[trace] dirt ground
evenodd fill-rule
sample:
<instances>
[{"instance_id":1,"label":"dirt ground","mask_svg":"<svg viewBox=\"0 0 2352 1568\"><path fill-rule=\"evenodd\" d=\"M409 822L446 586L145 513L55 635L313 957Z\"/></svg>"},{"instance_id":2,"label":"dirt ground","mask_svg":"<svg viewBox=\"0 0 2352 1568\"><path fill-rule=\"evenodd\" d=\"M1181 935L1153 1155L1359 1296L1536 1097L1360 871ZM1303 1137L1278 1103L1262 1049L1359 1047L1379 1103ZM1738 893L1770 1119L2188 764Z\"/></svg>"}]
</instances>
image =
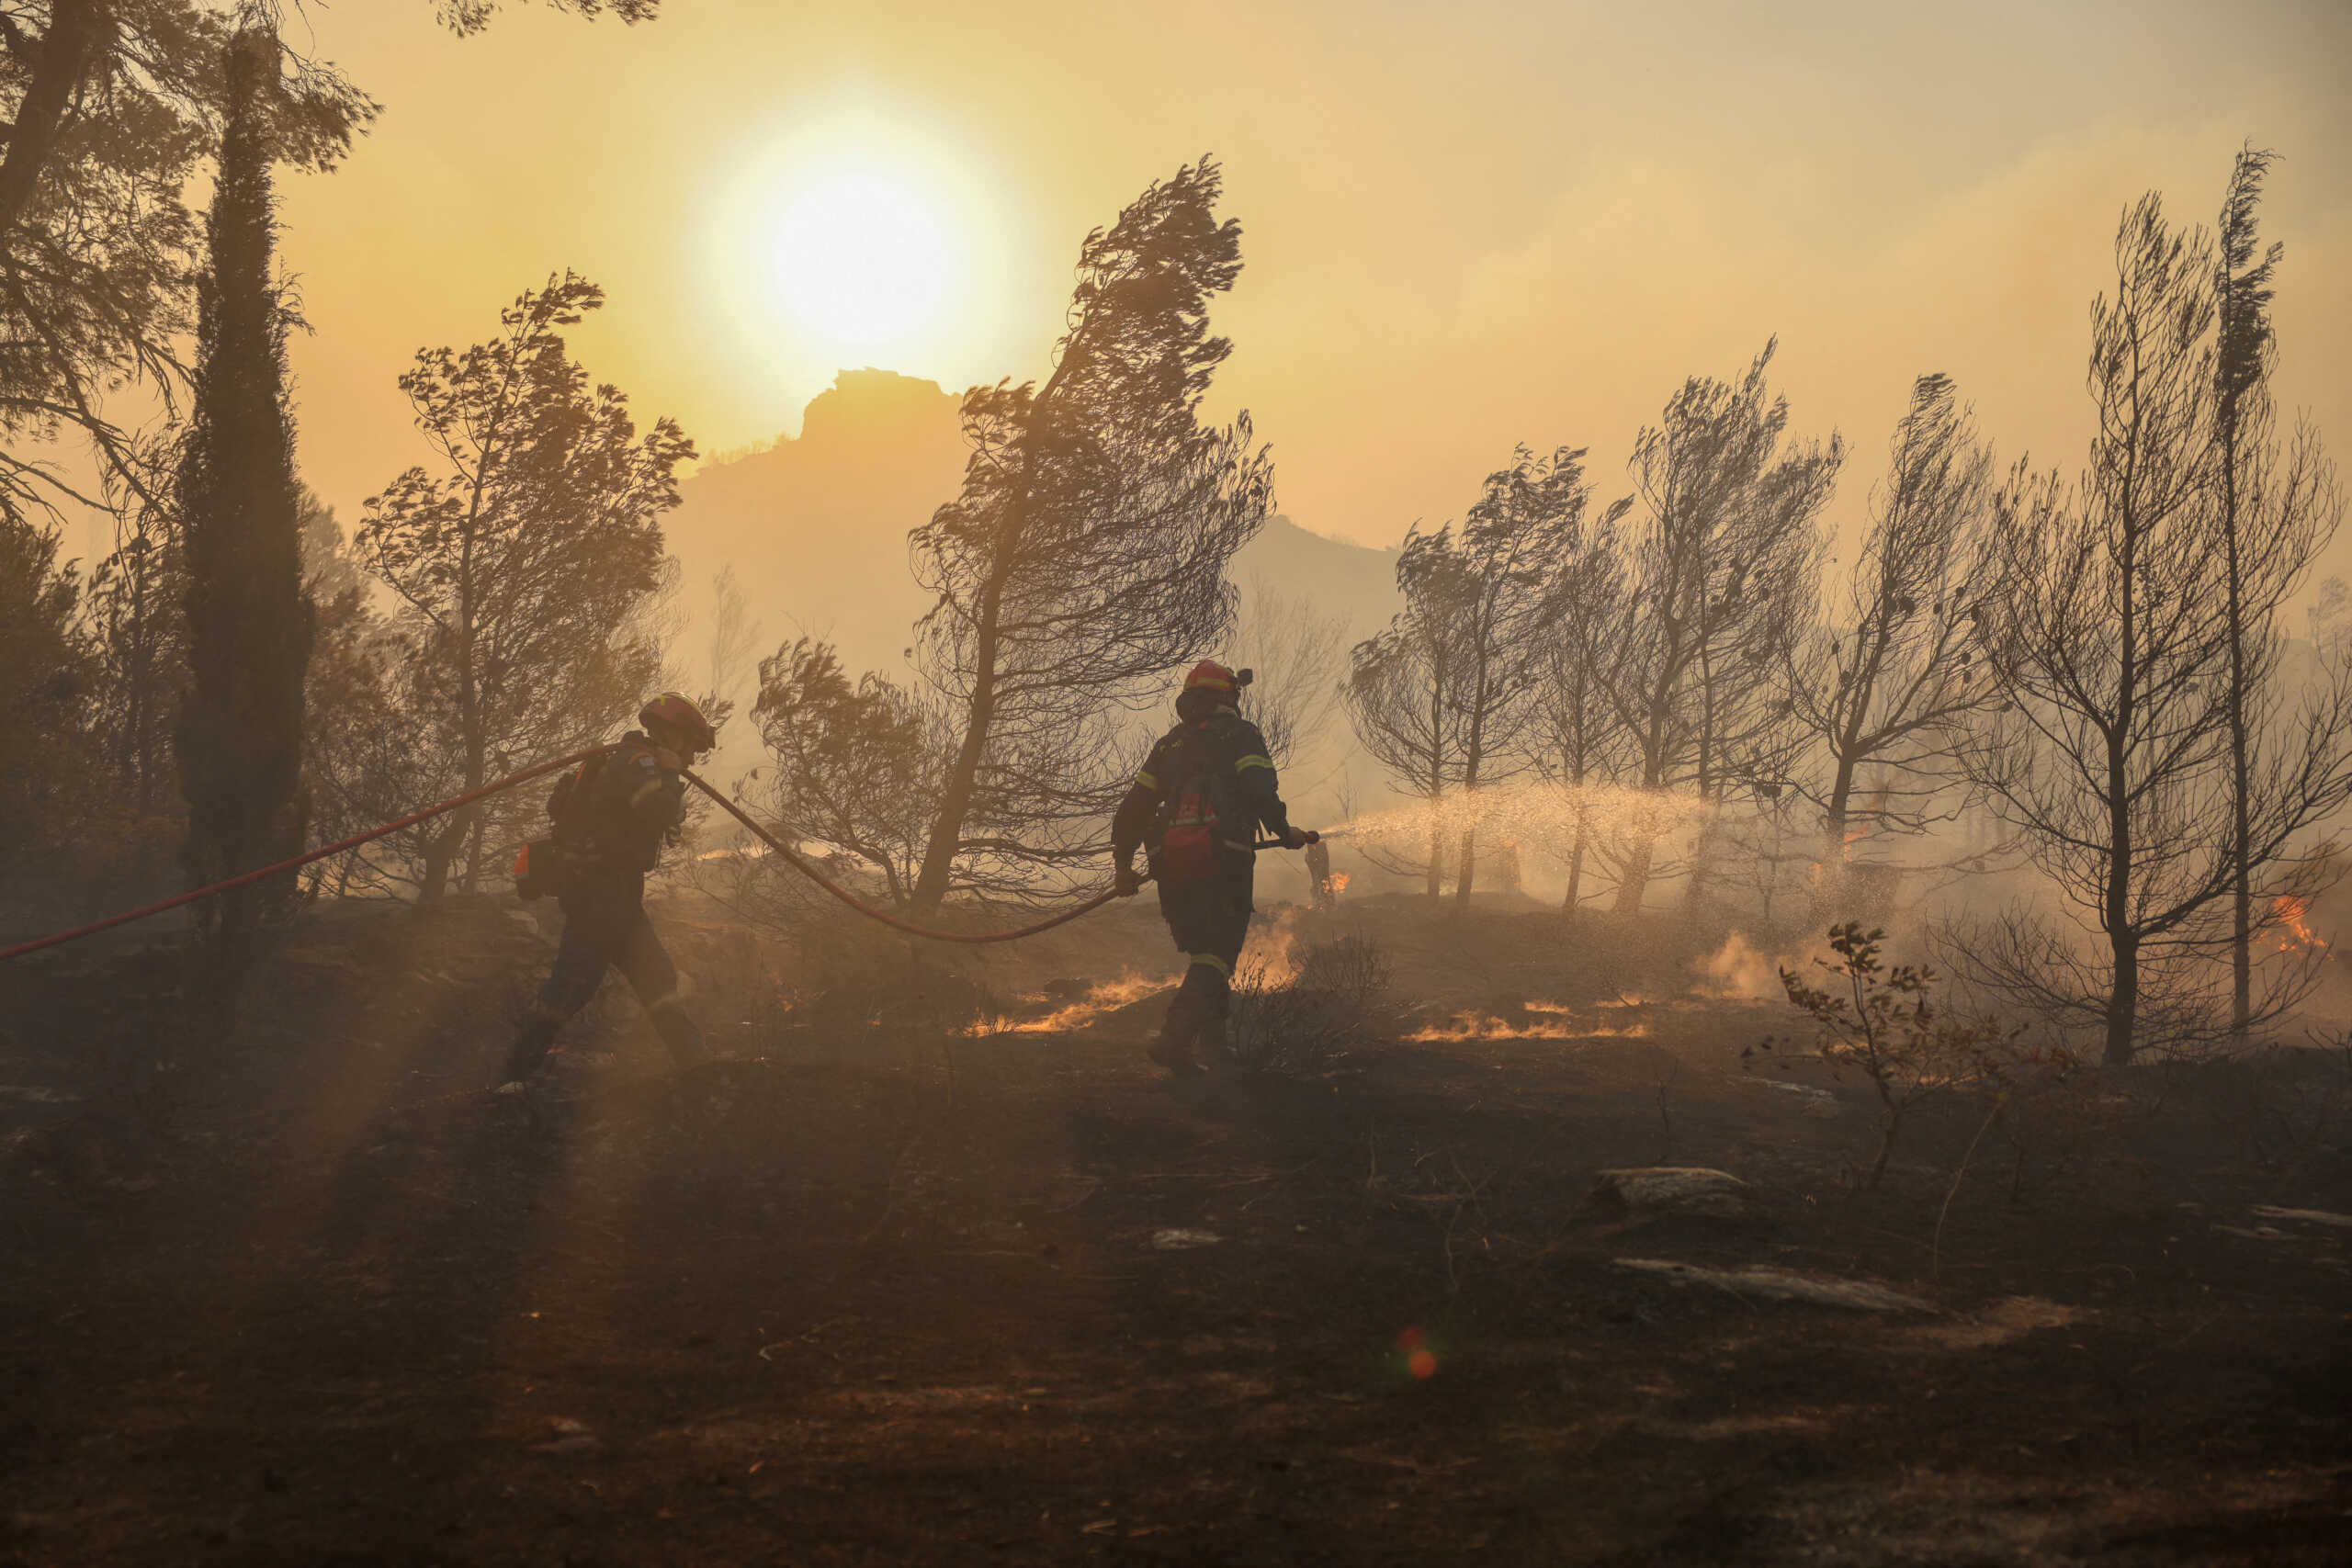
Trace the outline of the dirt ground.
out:
<instances>
[{"instance_id":1,"label":"dirt ground","mask_svg":"<svg viewBox=\"0 0 2352 1568\"><path fill-rule=\"evenodd\" d=\"M530 1094L488 1092L514 1012L552 949L519 907L482 899L432 914L355 905L311 915L226 1022L191 1013L173 939L129 932L0 971L1 1563L25 1564L1344 1562L1960 1564L2352 1562L2352 1166L2321 1059L2256 1074L2113 1083L2102 1103L2017 1148L1964 1106L1923 1123L1879 1192L1852 1186L1873 1127L1863 1086L1744 1073L1741 1048L1798 1021L1786 1006L1740 998L1717 933L1498 908L1452 919L1386 903L1283 925L1269 941L1361 931L1389 952L1403 1010L1392 1035L1313 1071L1171 1089L1141 1058L1172 955L1140 902L989 963L903 972L863 1014L794 998L793 967L703 910L666 917L724 1060L677 1074L615 987ZM1756 1213L1737 1223L1632 1217L1589 1201L1598 1170L1655 1165L1715 1167L1753 1184ZM1657 1262L1876 1284L1911 1302L1862 1311L1713 1287Z\"/></svg>"}]
</instances>

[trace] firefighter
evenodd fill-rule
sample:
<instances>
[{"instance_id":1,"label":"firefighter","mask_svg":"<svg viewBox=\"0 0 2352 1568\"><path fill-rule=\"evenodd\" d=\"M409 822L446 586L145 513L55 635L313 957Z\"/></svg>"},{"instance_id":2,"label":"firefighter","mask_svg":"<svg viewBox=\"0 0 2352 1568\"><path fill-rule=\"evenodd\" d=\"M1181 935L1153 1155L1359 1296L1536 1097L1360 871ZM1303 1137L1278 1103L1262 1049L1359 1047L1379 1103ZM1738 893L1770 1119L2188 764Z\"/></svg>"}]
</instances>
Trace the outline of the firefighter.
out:
<instances>
[{"instance_id":1,"label":"firefighter","mask_svg":"<svg viewBox=\"0 0 2352 1568\"><path fill-rule=\"evenodd\" d=\"M565 916L561 940L552 971L509 1052L504 1077L510 1082L527 1080L541 1064L563 1024L591 1001L609 967L622 971L680 1067L706 1060L701 1032L678 1003L678 975L642 907L645 877L684 819L684 768L716 745L715 731L693 700L673 691L648 701L638 716L641 728L626 736L617 750L591 760L559 784L548 804L556 837L526 851L539 888L552 882ZM555 863L548 871L536 869L543 854ZM526 897L535 896L530 881L517 885Z\"/></svg>"},{"instance_id":2,"label":"firefighter","mask_svg":"<svg viewBox=\"0 0 2352 1568\"><path fill-rule=\"evenodd\" d=\"M1263 736L1238 711L1238 691L1250 679L1211 660L1193 668L1175 704L1179 723L1153 749L1114 817L1112 832L1116 892L1131 897L1142 884L1132 860L1138 846L1146 849L1163 913L1178 948L1188 959L1184 977L1148 1055L1181 1077L1198 1072L1197 1045L1214 1061L1224 1045L1230 982L1252 916L1253 843L1261 826L1292 850L1315 842L1315 836L1290 826Z\"/></svg>"}]
</instances>

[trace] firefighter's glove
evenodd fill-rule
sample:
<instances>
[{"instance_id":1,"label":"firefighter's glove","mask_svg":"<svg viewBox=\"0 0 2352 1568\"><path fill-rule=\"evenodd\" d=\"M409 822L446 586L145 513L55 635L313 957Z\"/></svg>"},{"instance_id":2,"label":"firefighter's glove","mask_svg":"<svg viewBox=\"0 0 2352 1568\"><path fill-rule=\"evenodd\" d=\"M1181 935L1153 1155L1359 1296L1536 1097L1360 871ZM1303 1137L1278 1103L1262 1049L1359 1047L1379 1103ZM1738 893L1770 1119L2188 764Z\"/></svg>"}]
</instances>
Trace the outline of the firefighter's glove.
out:
<instances>
[{"instance_id":1,"label":"firefighter's glove","mask_svg":"<svg viewBox=\"0 0 2352 1568\"><path fill-rule=\"evenodd\" d=\"M1317 834L1286 826L1281 833L1279 840L1283 847L1288 850L1298 850L1317 840Z\"/></svg>"},{"instance_id":2,"label":"firefighter's glove","mask_svg":"<svg viewBox=\"0 0 2352 1568\"><path fill-rule=\"evenodd\" d=\"M1113 890L1115 896L1122 897L1134 897L1143 886L1143 878L1132 864L1118 866L1115 871Z\"/></svg>"}]
</instances>

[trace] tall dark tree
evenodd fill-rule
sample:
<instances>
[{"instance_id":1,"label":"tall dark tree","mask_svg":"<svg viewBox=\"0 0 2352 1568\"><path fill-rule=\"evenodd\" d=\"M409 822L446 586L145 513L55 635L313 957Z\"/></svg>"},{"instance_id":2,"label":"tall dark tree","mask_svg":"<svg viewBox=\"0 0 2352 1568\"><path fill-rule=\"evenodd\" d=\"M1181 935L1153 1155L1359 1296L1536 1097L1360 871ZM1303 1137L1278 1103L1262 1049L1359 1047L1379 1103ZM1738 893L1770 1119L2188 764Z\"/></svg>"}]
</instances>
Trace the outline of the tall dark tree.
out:
<instances>
[{"instance_id":1,"label":"tall dark tree","mask_svg":"<svg viewBox=\"0 0 2352 1568\"><path fill-rule=\"evenodd\" d=\"M209 231L209 268L199 282L195 400L177 485L187 574L189 686L175 739L181 785L190 809L184 863L193 883L210 882L300 852L306 829L300 784L303 740L304 678L315 617L302 588L300 515L284 354L288 314L272 270L275 229L268 102L277 82L279 54L271 33L241 34L224 52L228 110ZM219 929L232 951L288 888L266 884L220 901Z\"/></svg>"},{"instance_id":2,"label":"tall dark tree","mask_svg":"<svg viewBox=\"0 0 2352 1568\"><path fill-rule=\"evenodd\" d=\"M911 536L918 576L937 603L922 623L923 675L954 710L956 739L914 891L918 906L936 906L964 859L985 859L1016 886L1023 868L1074 866L1092 855L1130 761L1119 719L1158 696L1170 667L1213 649L1234 616L1227 563L1260 529L1271 507L1272 466L1244 415L1222 431L1201 424L1197 407L1231 344L1207 333L1208 299L1229 288L1240 270L1238 223L1216 217L1221 173L1206 159L1152 186L1082 244L1068 329L1045 384L976 388L966 395L961 418L973 450L960 496Z\"/></svg>"},{"instance_id":3,"label":"tall dark tree","mask_svg":"<svg viewBox=\"0 0 2352 1568\"><path fill-rule=\"evenodd\" d=\"M2213 465L2225 581L2226 723L2229 755L2232 998L2232 1031L2243 1041L2255 1017L2254 942L2269 912L2256 908L2265 867L2259 826L2284 750L2308 765L2313 717L2328 713L2327 703L2307 704L2299 723L2282 728L2280 615L2340 518L2330 473L2313 432L2301 430L2281 461L2268 389L2276 346L2269 310L2281 245L2259 246L2256 230L2263 180L2276 154L2247 147L2237 155L2222 209L2214 274L2216 332L2213 367ZM2346 671L2341 658L2325 660L2322 683L2341 685ZM2314 809L2333 809L2324 795L2311 798Z\"/></svg>"},{"instance_id":4,"label":"tall dark tree","mask_svg":"<svg viewBox=\"0 0 2352 1568\"><path fill-rule=\"evenodd\" d=\"M2205 236L2175 230L2153 191L2126 212L2116 234L2116 287L2095 302L2088 381L2099 422L2078 495L2066 497L2053 477L2026 484L2005 502L2000 525L2007 556L1990 642L2005 704L1971 749L1973 771L2004 819L2035 846L2035 860L2106 943L2105 964L2072 987L2078 1012L2099 1026L2109 1064L2130 1063L2139 1046L2145 996L2198 957L2183 949L2188 928L2230 886L2225 835L2210 831L2209 802L2225 757L2223 714L2209 689L2223 670L2224 612L2210 581L2218 539L2211 503L2212 254ZM2052 1010L2068 1001L2045 976L2058 970L2063 938L2022 933L1986 964L2014 991L2043 985Z\"/></svg>"}]
</instances>

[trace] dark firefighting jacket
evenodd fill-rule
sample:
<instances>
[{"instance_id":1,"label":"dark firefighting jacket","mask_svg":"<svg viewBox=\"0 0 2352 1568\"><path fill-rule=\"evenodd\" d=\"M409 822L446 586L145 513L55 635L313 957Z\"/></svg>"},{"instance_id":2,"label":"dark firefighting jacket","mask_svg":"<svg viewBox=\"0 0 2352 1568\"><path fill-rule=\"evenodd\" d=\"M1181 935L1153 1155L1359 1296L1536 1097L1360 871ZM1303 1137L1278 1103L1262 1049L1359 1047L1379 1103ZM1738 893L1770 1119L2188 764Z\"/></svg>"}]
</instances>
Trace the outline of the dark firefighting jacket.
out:
<instances>
[{"instance_id":1,"label":"dark firefighting jacket","mask_svg":"<svg viewBox=\"0 0 2352 1568\"><path fill-rule=\"evenodd\" d=\"M1181 722L1155 745L1113 818L1112 845L1115 863L1126 866L1140 845L1156 862L1166 826L1163 808L1170 793L1187 783L1175 775L1185 764L1188 739L1196 736L1206 743L1193 754L1205 753L1208 792L1216 815L1223 853L1246 867L1260 829L1277 837L1288 831L1287 811L1280 796L1277 773L1261 732L1231 705L1216 706L1205 717Z\"/></svg>"}]
</instances>

